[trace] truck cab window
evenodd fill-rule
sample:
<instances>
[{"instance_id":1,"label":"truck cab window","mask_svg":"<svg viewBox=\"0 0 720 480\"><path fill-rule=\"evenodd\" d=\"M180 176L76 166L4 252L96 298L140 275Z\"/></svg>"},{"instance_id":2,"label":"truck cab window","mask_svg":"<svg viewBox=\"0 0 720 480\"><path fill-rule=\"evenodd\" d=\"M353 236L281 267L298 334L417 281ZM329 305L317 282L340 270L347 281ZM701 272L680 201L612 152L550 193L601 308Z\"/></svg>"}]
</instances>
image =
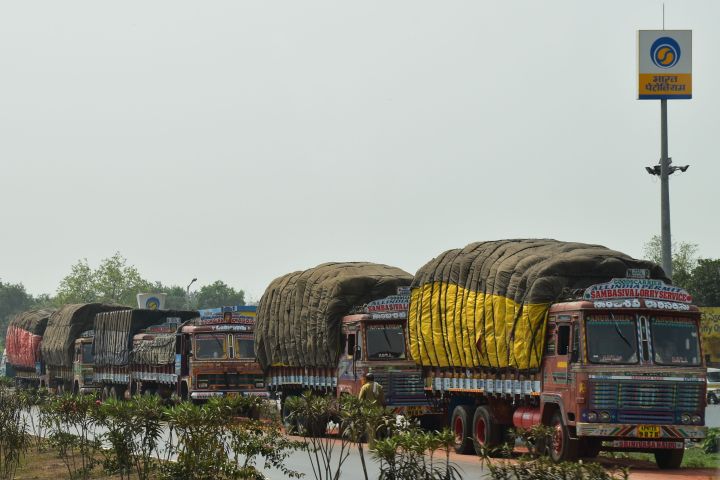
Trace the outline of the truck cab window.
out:
<instances>
[{"instance_id":1,"label":"truck cab window","mask_svg":"<svg viewBox=\"0 0 720 480\"><path fill-rule=\"evenodd\" d=\"M225 335L209 334L196 335L195 342L196 349L195 356L198 359L221 359L226 358L226 354L227 348Z\"/></svg>"},{"instance_id":2,"label":"truck cab window","mask_svg":"<svg viewBox=\"0 0 720 480\"><path fill-rule=\"evenodd\" d=\"M570 332L570 325L559 325L557 332L557 338L556 355L567 355L569 350Z\"/></svg>"}]
</instances>

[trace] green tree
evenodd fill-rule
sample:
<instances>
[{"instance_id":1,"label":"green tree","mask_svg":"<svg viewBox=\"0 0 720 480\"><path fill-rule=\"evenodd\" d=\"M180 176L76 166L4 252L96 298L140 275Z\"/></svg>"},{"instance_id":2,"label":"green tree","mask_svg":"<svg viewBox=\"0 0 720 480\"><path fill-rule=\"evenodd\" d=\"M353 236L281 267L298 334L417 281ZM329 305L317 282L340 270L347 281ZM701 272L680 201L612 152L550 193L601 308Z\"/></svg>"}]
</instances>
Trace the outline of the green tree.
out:
<instances>
[{"instance_id":1,"label":"green tree","mask_svg":"<svg viewBox=\"0 0 720 480\"><path fill-rule=\"evenodd\" d=\"M13 316L19 312L33 308L35 301L32 296L26 291L24 286L20 283L16 284L6 283L0 281L0 340L4 343L8 325Z\"/></svg>"},{"instance_id":2,"label":"green tree","mask_svg":"<svg viewBox=\"0 0 720 480\"><path fill-rule=\"evenodd\" d=\"M151 291L159 293L166 293L165 309L183 309L187 308L186 289L178 285L165 286L160 282L156 282Z\"/></svg>"},{"instance_id":3,"label":"green tree","mask_svg":"<svg viewBox=\"0 0 720 480\"><path fill-rule=\"evenodd\" d=\"M99 266L93 270L89 265L86 259L81 260L71 267L71 273L62 280L58 288L56 300L56 304L100 302L130 305L135 304L137 293L153 291L154 284L142 278L136 267L127 265L127 260L117 251L113 256L102 260Z\"/></svg>"},{"instance_id":4,"label":"green tree","mask_svg":"<svg viewBox=\"0 0 720 480\"><path fill-rule=\"evenodd\" d=\"M688 289L690 285L693 270L698 262L697 254L698 248L697 244L685 242L672 242L672 278L673 284L683 288ZM644 246L644 255L646 259L662 265L662 245L660 236L654 235Z\"/></svg>"},{"instance_id":5,"label":"green tree","mask_svg":"<svg viewBox=\"0 0 720 480\"><path fill-rule=\"evenodd\" d=\"M689 287L689 291L693 296L695 304L702 306L720 306L720 259L698 259L697 266L693 269Z\"/></svg>"},{"instance_id":6,"label":"green tree","mask_svg":"<svg viewBox=\"0 0 720 480\"><path fill-rule=\"evenodd\" d=\"M223 281L219 280L209 285L206 285L200 288L195 297L195 303L199 309L220 307L222 306L245 305L245 294L243 290L236 290L223 282Z\"/></svg>"}]
</instances>

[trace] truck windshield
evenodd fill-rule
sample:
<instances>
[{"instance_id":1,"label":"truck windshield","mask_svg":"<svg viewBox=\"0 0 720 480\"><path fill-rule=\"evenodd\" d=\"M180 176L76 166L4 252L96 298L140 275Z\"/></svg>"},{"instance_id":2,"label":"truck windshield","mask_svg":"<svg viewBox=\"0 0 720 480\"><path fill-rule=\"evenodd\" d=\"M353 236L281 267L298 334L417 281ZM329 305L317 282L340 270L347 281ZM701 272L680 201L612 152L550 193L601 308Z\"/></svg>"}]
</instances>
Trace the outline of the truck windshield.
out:
<instances>
[{"instance_id":1,"label":"truck windshield","mask_svg":"<svg viewBox=\"0 0 720 480\"><path fill-rule=\"evenodd\" d=\"M629 364L638 362L637 333L636 320L633 316L609 314L611 315L594 315L587 318L585 326L588 355L588 360L593 363Z\"/></svg>"},{"instance_id":2,"label":"truck windshield","mask_svg":"<svg viewBox=\"0 0 720 480\"><path fill-rule=\"evenodd\" d=\"M700 358L697 326L692 319L672 317L662 317L658 318L651 318L650 327L653 346L653 355L655 363L666 365L682 365L695 366L700 364Z\"/></svg>"},{"instance_id":3,"label":"truck windshield","mask_svg":"<svg viewBox=\"0 0 720 480\"><path fill-rule=\"evenodd\" d=\"M197 335L195 339L195 356L199 359L220 359L226 357L226 337L223 335L203 334L205 335Z\"/></svg>"},{"instance_id":4,"label":"truck windshield","mask_svg":"<svg viewBox=\"0 0 720 480\"><path fill-rule=\"evenodd\" d=\"M240 338L236 336L235 339L235 358L244 359L248 359L255 360L254 341L252 337L248 338Z\"/></svg>"},{"instance_id":5,"label":"truck windshield","mask_svg":"<svg viewBox=\"0 0 720 480\"><path fill-rule=\"evenodd\" d=\"M404 332L401 325L373 325L367 327L367 356L368 360L386 360L405 359L405 345Z\"/></svg>"},{"instance_id":6,"label":"truck windshield","mask_svg":"<svg viewBox=\"0 0 720 480\"><path fill-rule=\"evenodd\" d=\"M82 347L82 363L86 364L90 364L94 362L94 358L92 350L92 344L87 343L89 344L83 344Z\"/></svg>"}]
</instances>

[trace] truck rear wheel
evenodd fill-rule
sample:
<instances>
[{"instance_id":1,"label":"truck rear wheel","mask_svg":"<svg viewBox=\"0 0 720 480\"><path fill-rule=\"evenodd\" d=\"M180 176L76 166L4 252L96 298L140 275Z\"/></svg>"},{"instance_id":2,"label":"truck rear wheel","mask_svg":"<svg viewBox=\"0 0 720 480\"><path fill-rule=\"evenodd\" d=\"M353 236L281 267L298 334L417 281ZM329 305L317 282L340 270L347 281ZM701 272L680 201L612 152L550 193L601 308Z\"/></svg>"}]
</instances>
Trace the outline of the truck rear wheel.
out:
<instances>
[{"instance_id":1,"label":"truck rear wheel","mask_svg":"<svg viewBox=\"0 0 720 480\"><path fill-rule=\"evenodd\" d=\"M451 428L455 436L455 441L454 450L460 454L469 454L473 452L474 448L472 425L472 410L470 406L464 405L457 405L453 411L451 419Z\"/></svg>"},{"instance_id":2,"label":"truck rear wheel","mask_svg":"<svg viewBox=\"0 0 720 480\"><path fill-rule=\"evenodd\" d=\"M679 468L682 462L684 454L684 449L663 449L654 451L656 463L660 469L675 469Z\"/></svg>"},{"instance_id":3,"label":"truck rear wheel","mask_svg":"<svg viewBox=\"0 0 720 480\"><path fill-rule=\"evenodd\" d=\"M472 436L475 452L476 454L480 455L489 453L493 454L492 450L499 446L501 442L501 435L502 431L501 426L496 423L493 419L490 410L487 406L479 406L475 411L472 424Z\"/></svg>"},{"instance_id":4,"label":"truck rear wheel","mask_svg":"<svg viewBox=\"0 0 720 480\"><path fill-rule=\"evenodd\" d=\"M558 409L554 414L551 420L551 427L553 431L551 443L549 451L551 459L556 462L576 460L578 449L578 441L570 438L569 431L562 418L561 412Z\"/></svg>"}]
</instances>

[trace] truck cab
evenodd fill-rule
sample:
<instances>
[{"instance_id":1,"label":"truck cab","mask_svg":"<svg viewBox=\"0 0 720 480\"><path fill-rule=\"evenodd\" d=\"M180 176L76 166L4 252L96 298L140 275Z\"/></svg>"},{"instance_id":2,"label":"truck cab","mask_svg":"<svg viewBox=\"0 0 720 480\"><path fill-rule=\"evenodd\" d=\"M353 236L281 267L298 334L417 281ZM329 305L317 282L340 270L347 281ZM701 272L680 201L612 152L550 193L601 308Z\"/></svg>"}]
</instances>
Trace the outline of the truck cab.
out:
<instances>
[{"instance_id":1,"label":"truck cab","mask_svg":"<svg viewBox=\"0 0 720 480\"><path fill-rule=\"evenodd\" d=\"M94 382L93 378L94 373L93 336L92 330L81 334L81 337L75 340L73 362L73 383L72 392L75 394L81 394L94 393L99 391L100 385Z\"/></svg>"},{"instance_id":2,"label":"truck cab","mask_svg":"<svg viewBox=\"0 0 720 480\"><path fill-rule=\"evenodd\" d=\"M366 313L346 315L342 320L342 340L343 350L340 356L338 371L338 395L348 394L356 396L362 386L362 378L365 373L372 372L376 381L384 387L386 405L399 414L412 415L420 415L429 411L429 404L424 391L422 371L409 356L407 328L407 295L397 295L368 304Z\"/></svg>"},{"instance_id":3,"label":"truck cab","mask_svg":"<svg viewBox=\"0 0 720 480\"><path fill-rule=\"evenodd\" d=\"M559 459L570 459L578 453L593 456L600 450L642 451L654 453L660 468L676 468L682 461L685 439L702 439L706 432L704 423L706 376L700 344L698 308L689 304L689 294L656 280L637 282L621 278L594 290L588 288L582 300L554 304L549 310L542 373L541 409L543 422L555 429L551 455Z\"/></svg>"},{"instance_id":4,"label":"truck cab","mask_svg":"<svg viewBox=\"0 0 720 480\"><path fill-rule=\"evenodd\" d=\"M255 357L253 334L255 322L255 307L238 307L203 310L199 321L183 326L179 333L178 346L181 362L181 381L179 385L181 398L201 401L215 396L238 395L268 396L262 370Z\"/></svg>"}]
</instances>

